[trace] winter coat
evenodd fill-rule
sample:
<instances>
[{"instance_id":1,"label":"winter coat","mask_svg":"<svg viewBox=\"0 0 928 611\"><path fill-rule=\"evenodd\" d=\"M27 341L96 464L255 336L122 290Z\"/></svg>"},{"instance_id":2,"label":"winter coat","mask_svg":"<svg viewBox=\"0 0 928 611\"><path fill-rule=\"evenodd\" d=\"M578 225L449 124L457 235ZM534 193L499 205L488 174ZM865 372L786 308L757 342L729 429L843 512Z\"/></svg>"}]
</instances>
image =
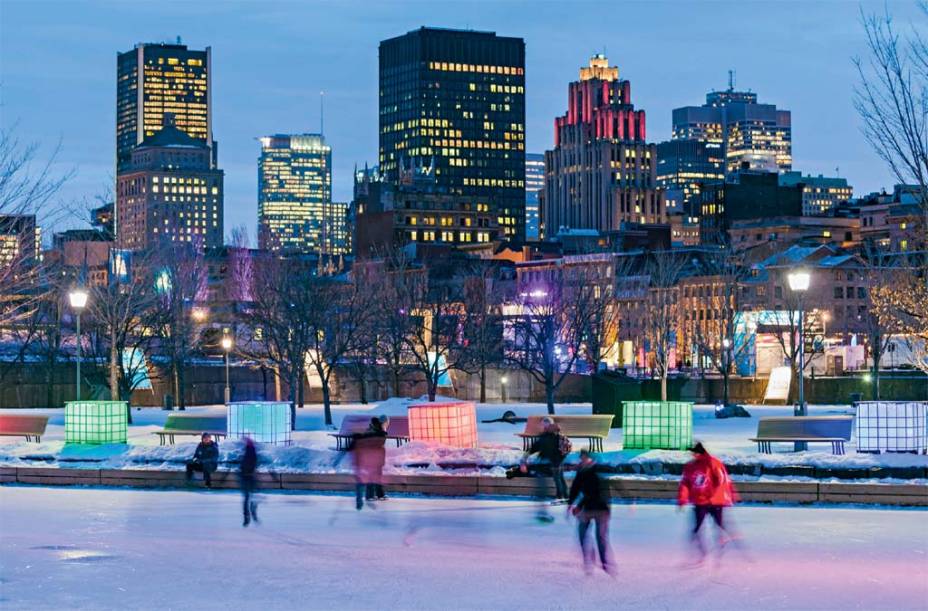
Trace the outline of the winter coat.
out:
<instances>
[{"instance_id":1,"label":"winter coat","mask_svg":"<svg viewBox=\"0 0 928 611\"><path fill-rule=\"evenodd\" d=\"M376 434L364 434L355 436L349 448L352 454L356 479L358 483L367 484L382 484L382 473L385 462L385 447L386 435L382 433Z\"/></svg>"},{"instance_id":2,"label":"winter coat","mask_svg":"<svg viewBox=\"0 0 928 611\"><path fill-rule=\"evenodd\" d=\"M528 454L537 454L541 460L555 466L559 466L565 457L560 452L559 433L549 430L539 435L533 443Z\"/></svg>"},{"instance_id":3,"label":"winter coat","mask_svg":"<svg viewBox=\"0 0 928 611\"><path fill-rule=\"evenodd\" d=\"M690 503L699 506L730 506L739 499L724 464L716 458L706 453L699 456L685 465L678 491L678 505L684 505Z\"/></svg>"},{"instance_id":4,"label":"winter coat","mask_svg":"<svg viewBox=\"0 0 928 611\"><path fill-rule=\"evenodd\" d=\"M204 470L212 472L217 470L219 457L218 446L215 442L204 443L200 442L197 447L193 457L193 461L202 465Z\"/></svg>"},{"instance_id":5,"label":"winter coat","mask_svg":"<svg viewBox=\"0 0 928 611\"><path fill-rule=\"evenodd\" d=\"M253 477L255 473L258 461L257 451L254 443L247 443L244 448L240 466L240 474L243 476L249 476Z\"/></svg>"},{"instance_id":6,"label":"winter coat","mask_svg":"<svg viewBox=\"0 0 928 611\"><path fill-rule=\"evenodd\" d=\"M581 511L610 511L610 497L607 483L603 482L598 471L596 464L579 468L572 483L568 499L569 504L574 505Z\"/></svg>"}]
</instances>

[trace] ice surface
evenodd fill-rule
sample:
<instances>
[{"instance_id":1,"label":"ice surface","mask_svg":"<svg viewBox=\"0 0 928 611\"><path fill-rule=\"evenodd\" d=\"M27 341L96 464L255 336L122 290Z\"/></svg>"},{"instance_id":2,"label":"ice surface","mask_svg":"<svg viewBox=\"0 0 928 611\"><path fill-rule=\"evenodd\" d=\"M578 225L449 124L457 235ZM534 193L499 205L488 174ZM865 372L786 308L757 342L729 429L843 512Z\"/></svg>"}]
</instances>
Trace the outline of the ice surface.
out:
<instances>
[{"instance_id":1,"label":"ice surface","mask_svg":"<svg viewBox=\"0 0 928 611\"><path fill-rule=\"evenodd\" d=\"M243 529L240 516L240 497L233 491L162 491L4 487L0 491L0 606L4 609L440 609L640 609L925 609L928 602L928 534L925 511L853 508L737 506L729 514L746 540L748 557L733 548L698 569L683 569L689 515L675 513L671 505L614 505L611 539L620 570L614 579L599 571L588 577L582 572L572 523L561 517L548 526L532 520L533 507L525 501L394 498L356 513L348 496L265 494L259 509L262 525Z\"/></svg>"},{"instance_id":2,"label":"ice surface","mask_svg":"<svg viewBox=\"0 0 928 611\"><path fill-rule=\"evenodd\" d=\"M48 431L41 444L29 443L17 438L0 438L0 466L21 466L156 469L180 469L193 452L195 441L193 437L179 437L176 446L158 446L158 437L151 433L162 427L169 412L158 409L133 410L134 424L129 427L129 445L81 446L64 446L63 410L0 410L0 413L44 413L50 416ZM790 444L775 444L776 453L769 455L759 454L754 443L747 440L756 434L758 417L792 414L790 406L748 406L751 418L715 419L713 406L697 406L694 410L694 437L703 441L707 448L728 464L862 468L886 466L907 467L928 467L928 456L908 454L856 454L854 442L847 444L847 455L833 456L829 444L811 444L808 452L792 453ZM446 473L437 466L462 465L459 475L473 473L476 465L481 466L480 473L501 475L504 467L518 462L521 456L521 439L515 435L523 430L525 424L485 423L481 421L500 417L505 410L513 410L519 417L546 413L544 404L477 404L479 447L475 449L445 448L422 442L413 442L396 449L390 441L387 450L387 473L419 473L424 468ZM333 427L325 427L321 405L313 404L297 410L297 431L293 433L294 445L290 447L265 447L263 469L281 472L323 472L348 471L351 461L336 464L339 453L334 452L334 439L328 434L336 430L344 415L362 413L395 415L404 414L409 403L418 399L394 398L379 403L333 405ZM615 465L648 462L682 463L689 459L688 453L673 451L622 451L622 429L613 429L605 444L601 462ZM559 414L591 414L591 404L559 404L556 408ZM849 414L848 406L810 406L811 414ZM224 441L220 446L223 460L236 460L240 445ZM188 413L222 415L225 408L221 406L188 408ZM583 444L582 440L575 440L576 450Z\"/></svg>"}]
</instances>

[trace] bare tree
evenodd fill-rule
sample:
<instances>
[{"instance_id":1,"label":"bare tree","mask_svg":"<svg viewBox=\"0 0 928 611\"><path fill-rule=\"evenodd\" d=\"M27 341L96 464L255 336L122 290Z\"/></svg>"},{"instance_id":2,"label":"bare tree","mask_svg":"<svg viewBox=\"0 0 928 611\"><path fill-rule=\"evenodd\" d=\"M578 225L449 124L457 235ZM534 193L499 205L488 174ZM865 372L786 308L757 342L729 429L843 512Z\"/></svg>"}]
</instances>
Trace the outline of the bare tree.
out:
<instances>
[{"instance_id":1,"label":"bare tree","mask_svg":"<svg viewBox=\"0 0 928 611\"><path fill-rule=\"evenodd\" d=\"M457 363L461 370L478 376L480 384L480 402L485 404L488 369L503 362L503 329L500 300L496 297L501 293L494 283L495 275L492 268L484 267L481 269L472 271L465 280L464 297L466 314L463 323L463 351Z\"/></svg>"},{"instance_id":2,"label":"bare tree","mask_svg":"<svg viewBox=\"0 0 928 611\"><path fill-rule=\"evenodd\" d=\"M644 335L650 346L650 353L654 370L661 382L661 400L666 401L668 397L667 383L671 361L671 354L677 344L677 337L680 317L679 284L685 261L682 256L671 251L657 251L649 256L645 265L649 280L649 288L645 306L644 327Z\"/></svg>"},{"instance_id":3,"label":"bare tree","mask_svg":"<svg viewBox=\"0 0 928 611\"><path fill-rule=\"evenodd\" d=\"M372 294L376 296L373 307L375 314L373 328L377 350L389 372L392 396L401 396L401 388L411 367L412 358L409 352L407 337L412 331L412 320L409 314L414 306L410 298L414 293L416 287L425 283L424 276L427 271L414 265L400 252L387 254L380 261L368 263L379 273L369 275Z\"/></svg>"}]
</instances>

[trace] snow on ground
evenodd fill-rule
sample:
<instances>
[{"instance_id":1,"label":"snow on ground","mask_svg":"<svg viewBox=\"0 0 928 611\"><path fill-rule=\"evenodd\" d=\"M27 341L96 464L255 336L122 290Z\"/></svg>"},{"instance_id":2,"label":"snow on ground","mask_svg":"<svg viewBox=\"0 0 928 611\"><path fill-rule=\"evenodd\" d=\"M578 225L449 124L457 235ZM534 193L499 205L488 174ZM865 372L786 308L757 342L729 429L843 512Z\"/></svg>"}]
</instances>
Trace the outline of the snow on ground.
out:
<instances>
[{"instance_id":1,"label":"snow on ground","mask_svg":"<svg viewBox=\"0 0 928 611\"><path fill-rule=\"evenodd\" d=\"M242 529L239 495L232 491L162 491L4 487L0 501L0 605L4 610L73 609L527 609L890 609L898 611L928 608L928 537L924 511L856 508L738 506L728 514L745 539L746 553L733 548L699 568L686 568L688 515L676 514L670 505L615 505L610 527L619 572L613 579L600 571L584 576L572 523L561 516L550 526L533 521L531 503L512 500L394 498L358 513L347 496L265 494L259 509L262 524Z\"/></svg>"},{"instance_id":2,"label":"snow on ground","mask_svg":"<svg viewBox=\"0 0 928 611\"><path fill-rule=\"evenodd\" d=\"M160 446L154 431L162 427L169 412L154 408L134 409L128 445L88 446L64 445L64 410L0 410L0 413L41 413L50 415L48 430L41 444L29 443L17 438L0 438L0 466L57 466L101 468L178 469L191 456L196 442L192 437L179 437L176 446ZM907 454L856 454L854 442L847 444L847 455L833 456L829 444L810 444L810 451L790 453L791 444L778 444L773 455L759 454L749 438L756 434L758 417L792 414L792 406L747 406L751 418L715 419L713 406L699 405L694 408L694 436L728 464L865 468L884 466L907 467L928 467L928 456ZM479 449L444 448L422 442L411 442L398 449L388 442L388 473L418 473L425 466L433 471L444 472L437 465L467 465L467 470L458 473L472 473L475 465L480 465L482 474L502 475L506 466L517 463L521 456L521 439L515 436L524 429L524 424L486 423L481 421L500 417L505 410L512 410L519 416L545 414L544 404L477 404ZM334 451L334 441L330 435L348 414L403 415L412 399L396 398L373 404L344 404L332 406L334 427L325 428L322 405L314 404L297 410L297 431L293 433L294 443L291 447L266 447L264 469L280 472L332 472L350 470L350 461L336 462L340 454ZM685 451L622 451L622 429L613 429L605 443L601 462L615 465L633 463L682 463L690 458ZM851 414L848 405L810 406L810 414ZM592 412L588 404L560 404L556 407L558 414L583 414ZM220 446L223 460L237 460L239 444L225 441ZM222 406L188 408L187 413L225 414ZM575 446L578 450L584 442L575 439Z\"/></svg>"}]
</instances>

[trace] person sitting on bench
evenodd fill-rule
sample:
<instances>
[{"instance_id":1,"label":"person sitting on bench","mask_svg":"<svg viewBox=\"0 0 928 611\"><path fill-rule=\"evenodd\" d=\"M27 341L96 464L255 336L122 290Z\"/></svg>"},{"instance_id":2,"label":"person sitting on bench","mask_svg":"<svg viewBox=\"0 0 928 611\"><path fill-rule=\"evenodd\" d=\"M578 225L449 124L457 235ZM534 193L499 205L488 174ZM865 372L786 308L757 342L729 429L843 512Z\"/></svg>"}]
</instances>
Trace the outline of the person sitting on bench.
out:
<instances>
[{"instance_id":1,"label":"person sitting on bench","mask_svg":"<svg viewBox=\"0 0 928 611\"><path fill-rule=\"evenodd\" d=\"M207 488L211 487L211 474L217 470L219 456L218 447L209 433L203 433L200 442L197 447L192 460L186 463L186 478L189 483L192 479L192 475L195 470L204 474L204 481Z\"/></svg>"}]
</instances>

